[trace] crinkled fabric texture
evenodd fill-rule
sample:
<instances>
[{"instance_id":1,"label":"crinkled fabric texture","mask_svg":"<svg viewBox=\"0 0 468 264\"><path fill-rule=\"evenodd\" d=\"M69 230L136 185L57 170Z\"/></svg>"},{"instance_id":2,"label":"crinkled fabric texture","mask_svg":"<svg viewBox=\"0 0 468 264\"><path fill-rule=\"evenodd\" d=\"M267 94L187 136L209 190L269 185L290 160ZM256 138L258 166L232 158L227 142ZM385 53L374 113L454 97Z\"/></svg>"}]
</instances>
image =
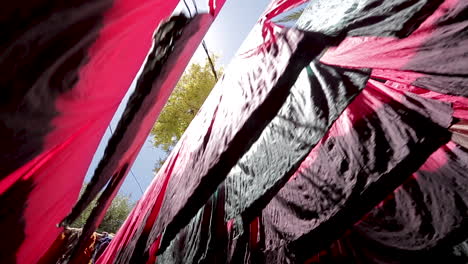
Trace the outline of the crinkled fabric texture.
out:
<instances>
[{"instance_id":1,"label":"crinkled fabric texture","mask_svg":"<svg viewBox=\"0 0 468 264\"><path fill-rule=\"evenodd\" d=\"M286 125L282 126L283 135L276 129L269 129L275 126L274 120L262 133L261 137L234 167L227 179L228 193L227 219L232 219L248 208L252 208L255 200L257 208L262 208L264 203L260 202L259 196L268 201L278 188L274 188L275 184L280 185L278 179L287 179L290 174L290 168L298 167L298 159L294 155L301 156L301 152L307 152L307 147L312 147L313 136L301 141L297 135L306 137L301 122L294 122L296 126L300 123L299 129L291 125L288 130ZM332 29L340 33L345 32L349 35L362 35L361 29L372 35L386 36L386 32L390 32L389 36L403 36L411 34L419 25L424 24L423 28L429 26L426 20L433 21L434 17L428 18L437 8L442 9L447 5L440 6L441 2L413 1L402 1L401 3L387 2L378 5L369 1L364 3L350 3L347 16L338 18L346 27L338 27L339 22L334 24L338 28ZM314 23L313 18L321 17L316 12L321 12L332 5L345 5L345 3L323 2L311 2L309 7L299 21L308 21L305 25L299 22L298 27L308 30L317 30L310 26L326 27L327 23ZM315 119L314 129L319 130L320 126L327 127L322 132L328 129L327 124L333 123L333 118L327 121ZM389 27L376 26L380 23L371 24L367 28L362 21L374 21L378 16ZM424 58L436 53L437 47L430 47L426 53L424 49L417 55ZM409 36L414 41L400 40L394 40L399 44L398 48L403 49L404 45L415 44L415 37ZM388 78L392 75L387 71L381 70L376 74L372 73L376 77ZM340 79L331 77L328 81L323 81L329 85ZM316 111L327 111L327 107L321 106ZM361 22L352 23L347 20L362 19ZM298 146L295 150L292 142L296 142ZM460 10L454 10L455 15L460 14ZM312 94L316 97L318 92L314 90ZM406 72L398 72L404 77ZM287 118L277 118L284 122ZM333 23L338 19L334 15ZM421 29L413 34L417 36ZM447 89L442 85L438 85L442 89ZM359 30L353 31L353 26ZM325 30L320 32L330 34ZM456 88L463 89L462 85ZM339 50L343 44L336 48ZM327 14L335 14L333 11ZM342 105L347 106L346 101ZM330 113L331 117L336 113ZM334 54L332 50L330 57ZM327 62L326 58L321 60ZM288 137L289 141L283 139ZM366 39L362 38L365 44ZM390 10L394 12L386 12ZM370 61L370 65L374 62Z\"/></svg>"},{"instance_id":2,"label":"crinkled fabric texture","mask_svg":"<svg viewBox=\"0 0 468 264\"><path fill-rule=\"evenodd\" d=\"M0 44L0 67L2 72L0 79L0 201L2 208L0 219L0 234L11 239L0 242L0 263L37 263L62 230L56 226L69 212L77 198L87 170L99 143L112 117L143 62L150 47L152 34L160 21L170 15L177 5L177 1L106 0L92 1L73 0L69 1L13 1L3 4L0 13L0 24L3 34Z\"/></svg>"},{"instance_id":3,"label":"crinkled fabric texture","mask_svg":"<svg viewBox=\"0 0 468 264\"><path fill-rule=\"evenodd\" d=\"M169 263L186 260L198 261L193 257L208 248L200 235L210 231L201 229L203 206L245 153L265 163L253 164L251 169L243 163L238 163L238 173L255 175L234 187L251 189L252 198L239 195L243 202L231 201L226 204L227 212L242 212L227 222L227 263L247 263L322 262L333 255L347 263L363 259L392 263L395 251L410 260L412 255L403 254L397 246L425 245L428 250L450 250L465 237L466 232L455 232L464 237L452 238L450 229L463 230L465 225L460 217L465 207L456 207L461 212L446 213L444 222L454 225L443 231L440 225L406 225L408 241L400 241L389 233L381 230L394 228L386 220L404 223L408 218L428 220L436 216L426 212L431 202L424 198L418 206L406 201L403 208L408 205L416 207L395 215L390 203L383 212L377 211L388 196L411 177L431 155L450 140L451 135L448 129L455 117L466 118L466 101L455 98L466 92L466 53L457 43L464 43L466 37L461 33L466 21L463 1L448 0L443 2L402 0L393 6L387 1L380 7L370 1L364 1L366 8L351 10L345 18L357 22L347 29L339 26L332 36L347 37L337 48L330 48L320 59L321 63L338 68L356 69L372 68L371 81L334 124L327 118L323 119L331 128L303 161L295 151L289 152L280 147L268 149L268 145L287 146L281 142L290 136L296 140L310 140L301 134L304 128L285 122L284 136L267 136L269 125L274 126L282 107L293 106L296 90L290 88L305 65L294 65L294 76L286 74L292 69L285 65L295 63L287 46L294 38L277 35L266 44L262 39L260 51L250 52L228 68L224 79L215 89L163 168L152 190L159 192L142 202L138 212L145 212L144 216L131 216L143 220L139 230L126 237L128 246L122 255L131 254L136 243L148 253L161 243L160 252ZM260 38L270 35L272 26L253 31ZM378 215L368 219L369 227L353 230L374 212ZM272 175L268 168L277 166L279 162L283 175ZM284 90L276 83L283 77L288 78L288 88ZM291 178L282 164L293 168L300 167ZM228 195L236 194L229 181L225 181ZM433 239L424 235L437 233L441 236ZM455 159L460 166L466 166L464 159ZM268 113L268 118L259 114L259 108ZM419 78L425 78L426 82L415 86ZM318 46L311 43L308 47L315 52ZM181 249L185 255L172 258ZM335 13L331 10L322 12L324 16ZM286 91L280 96L273 93L277 90ZM413 247L419 256L425 252ZM330 102L346 102L339 100L334 97ZM369 243L378 249L365 248ZM267 151L256 151L263 145ZM306 115L297 110L297 117ZM304 148L313 148L308 141ZM351 232L357 239L347 236ZM186 237L194 238L188 243Z\"/></svg>"},{"instance_id":4,"label":"crinkled fabric texture","mask_svg":"<svg viewBox=\"0 0 468 264\"><path fill-rule=\"evenodd\" d=\"M458 250L458 257L453 256L452 248L467 237L467 226L464 217L466 213L466 202L458 192L465 188L460 188L465 180L456 170L463 171L467 164L466 160L455 155L447 155L451 168L438 171L440 178L457 178L457 180L438 182L426 173L426 167L434 163L435 153L416 175L416 183L406 179L404 173L398 173L397 181L380 189L383 196L404 182L398 190L408 190L405 195L400 194L396 205L390 203L372 211L369 218L361 220L352 217L371 209L370 203L379 204L385 197L369 199L351 206L352 210L343 210L338 213L350 216L345 222L337 221L326 213L338 203L347 192L352 199L352 191L359 183L338 185L331 182L341 175L322 177L331 171L346 169L363 155L362 151L370 147L377 147L378 134L371 135L371 142L357 147L358 151L329 154L330 150L317 153L310 162L323 162L325 170L315 171L315 181L296 178L287 183L264 211L266 235L271 237L272 246L267 252L269 261L305 261L315 263L348 263L362 258L364 262L395 263L418 261L453 261L457 263L466 263ZM422 98L428 98L450 103L454 110L453 116L466 119L466 98L455 95L466 96L467 66L467 56L462 44L468 39L463 32L467 22L465 16L467 5L465 1L445 1L407 38L358 37L345 39L336 49L331 49L321 58L322 62L345 67L373 67L372 77L397 90L413 92ZM397 149L386 147L380 149L376 155L365 157L366 163L381 155L376 164L386 164L389 155L395 155ZM444 112L423 102L415 104L432 110L433 122L441 124L438 114ZM307 186L317 186L316 192L304 192L304 197L300 197L301 185L295 186L293 181L299 181ZM363 170L378 169L367 163L355 168L361 174ZM379 131L392 139L404 125L391 132ZM331 224L323 229L316 225L324 218ZM345 126L345 131L363 130L354 124ZM421 151L415 151L407 158L412 159L421 155ZM344 235L343 239L333 243L328 239L333 236L337 238ZM351 141L347 139L341 142L347 148ZM403 113L397 110L395 117L401 118ZM420 118L411 120L410 124L421 122ZM438 195L436 190L442 190L447 196ZM376 186L390 182L379 180ZM344 163L329 166L341 159ZM406 177L410 177L411 170L406 170ZM383 110L375 107L376 114ZM329 156L326 164L321 160ZM391 166L402 166L400 162ZM434 141L431 136L425 140ZM346 235L346 228L352 235ZM459 145L455 149L464 150ZM321 199L311 199L318 195ZM333 137L324 140L340 139ZM340 132L340 137L347 134ZM424 155L432 154L429 150ZM349 229L356 222L355 228ZM430 113L424 110L423 115ZM266 248L269 242L266 238Z\"/></svg>"},{"instance_id":5,"label":"crinkled fabric texture","mask_svg":"<svg viewBox=\"0 0 468 264\"><path fill-rule=\"evenodd\" d=\"M379 0L349 0L339 1L318 0L311 1L297 22L298 28L309 31L320 32L329 35L366 36L399 37L401 38L410 35L444 0L387 0L383 1Z\"/></svg>"},{"instance_id":6,"label":"crinkled fabric texture","mask_svg":"<svg viewBox=\"0 0 468 264\"><path fill-rule=\"evenodd\" d=\"M466 51L468 44L468 21L466 17L468 10L468 2L459 0L446 0L408 37L401 39L386 37L351 37L346 39L336 48L328 50L320 60L324 63L353 68L357 67L374 68L373 76L388 80L398 81L445 94L464 96L468 96L468 69L467 65L468 55Z\"/></svg>"},{"instance_id":7,"label":"crinkled fabric texture","mask_svg":"<svg viewBox=\"0 0 468 264\"><path fill-rule=\"evenodd\" d=\"M380 259L384 262L397 262L399 258L408 264L424 255L423 259L430 260L432 256L440 261L444 259L442 253L464 241L467 237L468 211L468 196L466 190L468 179L465 172L468 168L468 151L452 142L435 152L419 170L379 206L374 209L361 221L354 226L352 230L365 241L373 241L369 245L369 251L376 250L371 258ZM463 258L452 256L450 263L466 263L468 255Z\"/></svg>"},{"instance_id":8,"label":"crinkled fabric texture","mask_svg":"<svg viewBox=\"0 0 468 264\"><path fill-rule=\"evenodd\" d=\"M374 206L385 198L398 183L406 182L412 171L416 171L428 156L447 141L450 136L446 128L451 124L452 110L450 105L386 87L374 80L369 85L346 110L335 123L326 137L314 149L298 171L278 194L263 212L261 224L256 231L252 230L253 222L246 220L242 223L244 227L240 236L233 234L232 227L219 225L217 231L223 233L227 227L228 246L212 253L220 254L226 250L229 263L295 263L309 260L313 263L347 263L363 259L373 264L372 254L382 258L384 255L365 246L364 242L347 236L338 243L326 239L338 238L349 229L355 229L366 221L375 225L376 233L387 225L394 223L387 214L395 210L381 210L375 209L369 213L377 215L373 221L368 215L353 228L354 223ZM216 233L210 228L202 228L200 213L182 231L161 256L164 256L161 263L184 263L186 255L178 253L207 247L200 238L201 234L210 237ZM380 238L386 243L393 237L398 246L401 234L390 234L393 229L389 227L390 232L382 234L391 238ZM455 214L447 214L444 218L450 221L458 219L456 227L463 222L463 217L453 217ZM437 167L432 159L437 155L433 154L430 159L417 173L429 169L427 164ZM448 203L462 215L466 212L463 207L454 206L450 198ZM399 221L403 229L407 223L422 223L415 218L414 222L405 219ZM407 202L417 213L424 205ZM428 234L417 233L419 228L413 228L413 235L426 239ZM455 164L464 166L464 159L453 159ZM366 236L364 228L359 230L354 236ZM458 191L463 190L463 181L455 183ZM377 239L367 241L374 247L378 247ZM450 250L442 252L444 256L453 256ZM426 251L416 252L414 256L422 256ZM316 229L323 229L318 234L310 235ZM400 255L405 259L393 258L408 261L409 255ZM428 250L432 247L428 245L420 245ZM318 260L309 258L321 254ZM193 262L197 262L200 258L189 258ZM387 258L381 263L393 263ZM434 240L432 244L437 245L441 241ZM439 190L441 186L433 186L434 190ZM408 243L418 240L408 238ZM440 237L445 238L448 233L444 233ZM380 151L388 148L391 152ZM359 255L353 252L362 250ZM320 252L321 248L329 251ZM322 225L328 226L324 231ZM444 189L439 193L447 193ZM347 215L343 215L343 211L347 211ZM409 213L403 210L402 214ZM416 158L414 152L419 154Z\"/></svg>"},{"instance_id":9,"label":"crinkled fabric texture","mask_svg":"<svg viewBox=\"0 0 468 264\"><path fill-rule=\"evenodd\" d=\"M324 37L320 34L304 33L294 29L277 29L276 42L260 55L244 59L239 59L229 67L230 72L225 74L205 103L200 112L191 124L172 155L180 154L179 158L169 165L175 167L171 175L161 175L161 177L170 177L161 211L151 233L148 246L164 231L161 246L162 250L190 219L216 189L237 161L260 135L265 126L274 118L290 93L291 88L302 69L316 57L324 48L330 39ZM179 188L185 189L182 193Z\"/></svg>"},{"instance_id":10,"label":"crinkled fabric texture","mask_svg":"<svg viewBox=\"0 0 468 264\"><path fill-rule=\"evenodd\" d=\"M76 248L77 255L88 237L97 229L113 199L117 193L128 172L129 164L133 163L139 151L147 137L165 103L192 56L202 40L213 20L209 14L202 14L189 20L184 15L174 16L162 23L154 35L154 48L150 51L145 64L137 80L135 90L130 97L121 119L108 143L103 157L97 167L93 176L79 200L64 222L68 224L72 223L97 195L102 188L107 186L98 199L97 203L83 229L82 237Z\"/></svg>"},{"instance_id":11,"label":"crinkled fabric texture","mask_svg":"<svg viewBox=\"0 0 468 264\"><path fill-rule=\"evenodd\" d=\"M227 257L227 245L228 237L226 225L224 218L225 195L223 186L221 186L210 199L199 211L195 217L193 217L189 224L182 229L164 252L157 257L157 263L165 264L174 263L221 263L226 262Z\"/></svg>"},{"instance_id":12,"label":"crinkled fabric texture","mask_svg":"<svg viewBox=\"0 0 468 264\"><path fill-rule=\"evenodd\" d=\"M238 205L257 202L259 198L264 198L264 193L274 188L274 185L284 179L287 171L295 171L294 165L301 164L296 159L302 160L328 129L327 125L333 122L348 103L364 87L369 75L369 71L363 70L345 70L335 67L326 66L315 61L308 70L304 70L291 91L289 96L278 114L263 132L260 138L242 158L248 161L256 161L253 163L237 165L233 170L240 166L245 175L231 173L225 182L228 189L226 208L224 210L224 199L218 202L223 204L222 215L227 219L235 218L239 213L233 209L243 212L247 209ZM209 229L205 224L211 222L204 211L212 207L205 206L178 235L171 244L158 259L161 263L211 263L206 261L227 249L218 244L219 251L211 251L202 255L196 251L209 247L203 236L209 237L227 228L221 224L214 230ZM238 251L243 247L242 243L236 243L238 246L230 252L229 258L233 261L244 255ZM254 175L269 175L270 177L253 178ZM333 85L328 84L332 81L341 80ZM271 152L271 156L264 154ZM269 173L263 170L270 169ZM220 244L223 239L218 239ZM284 161L285 156L289 159ZM224 223L224 217L222 221L216 220Z\"/></svg>"},{"instance_id":13,"label":"crinkled fabric texture","mask_svg":"<svg viewBox=\"0 0 468 264\"><path fill-rule=\"evenodd\" d=\"M356 224L342 237L325 250L319 252L308 260L308 263L348 263L353 260L363 263L414 263L418 262L435 263L465 263L468 259L468 253L465 240L467 232L466 226L468 198L466 194L468 154L467 150L450 141L431 155L424 165L381 203Z\"/></svg>"},{"instance_id":14,"label":"crinkled fabric texture","mask_svg":"<svg viewBox=\"0 0 468 264\"><path fill-rule=\"evenodd\" d=\"M389 89L382 84L374 81L369 81L368 86L346 110L334 124L327 135L310 153L299 169L265 209L262 214L265 225L266 251L273 255L279 252L278 247L286 247L289 255L281 257L290 257L295 261L305 261L311 252L317 252L340 236L366 213L374 207L421 166L430 155L449 139L450 135L447 129L452 119L452 108L446 103L420 98L416 96Z\"/></svg>"},{"instance_id":15,"label":"crinkled fabric texture","mask_svg":"<svg viewBox=\"0 0 468 264\"><path fill-rule=\"evenodd\" d=\"M235 165L225 180L227 191L226 220L233 219L252 210L255 217L258 208L264 206L295 171L310 151L325 134L336 119L347 106L352 99L365 87L369 76L370 70L350 70L325 65L315 60L307 69L302 72L298 80L292 89L288 98L277 115L263 131L260 137Z\"/></svg>"},{"instance_id":16,"label":"crinkled fabric texture","mask_svg":"<svg viewBox=\"0 0 468 264\"><path fill-rule=\"evenodd\" d=\"M179 143L158 175L156 183L158 190L157 195L147 197L146 205L138 210L143 210L143 216L138 224L115 258L118 263L126 263L130 261L144 262L151 258L151 249L161 237L161 252L169 245L172 240L206 202L206 201L224 179L221 175L226 175L237 159L255 139L266 124L274 117L285 100L300 71L321 52L330 38L324 38L319 34L310 33L304 34L300 31L276 28L276 42L263 52L261 56L239 58L233 66L238 70L226 73L221 81L215 88ZM187 175L197 175L197 177L187 177ZM184 188L184 193L178 188Z\"/></svg>"}]
</instances>

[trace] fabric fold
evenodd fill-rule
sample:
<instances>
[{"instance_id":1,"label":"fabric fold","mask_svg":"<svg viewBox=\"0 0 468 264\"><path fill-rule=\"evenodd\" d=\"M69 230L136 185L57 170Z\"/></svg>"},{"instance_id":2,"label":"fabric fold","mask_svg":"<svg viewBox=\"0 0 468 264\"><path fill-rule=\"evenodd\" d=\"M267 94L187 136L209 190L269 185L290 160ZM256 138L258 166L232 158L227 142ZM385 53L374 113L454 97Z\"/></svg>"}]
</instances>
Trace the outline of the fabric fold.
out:
<instances>
[{"instance_id":1,"label":"fabric fold","mask_svg":"<svg viewBox=\"0 0 468 264\"><path fill-rule=\"evenodd\" d=\"M132 83L151 45L151 36L158 23L172 13L179 1L142 0L56 1L38 1L5 2L0 11L0 24L3 34L0 44L1 89L0 94L0 202L3 206L0 219L0 233L13 239L0 244L0 263L36 263L62 231L57 225L71 209L79 194L87 170L99 143L120 102Z\"/></svg>"},{"instance_id":2,"label":"fabric fold","mask_svg":"<svg viewBox=\"0 0 468 264\"><path fill-rule=\"evenodd\" d=\"M252 217L265 206L298 168L309 152L327 132L337 118L348 105L361 91L365 86L369 78L370 70L362 69L353 70L330 66L314 61L302 71L288 98L276 116L262 132L260 137L242 157L226 178L227 197L226 220L232 219L242 214L246 216L250 213Z\"/></svg>"}]
</instances>

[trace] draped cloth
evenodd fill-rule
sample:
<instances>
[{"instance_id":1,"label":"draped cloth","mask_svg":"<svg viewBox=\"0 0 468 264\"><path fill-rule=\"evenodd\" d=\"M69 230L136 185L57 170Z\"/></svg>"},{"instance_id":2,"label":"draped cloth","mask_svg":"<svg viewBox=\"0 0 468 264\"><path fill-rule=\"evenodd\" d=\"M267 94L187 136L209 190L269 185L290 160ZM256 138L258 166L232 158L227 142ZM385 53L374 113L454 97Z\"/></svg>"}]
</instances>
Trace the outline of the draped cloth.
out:
<instances>
[{"instance_id":1,"label":"draped cloth","mask_svg":"<svg viewBox=\"0 0 468 264\"><path fill-rule=\"evenodd\" d=\"M453 141L450 127L461 119L467 119L466 83L468 59L464 51L467 5L461 1L324 1L310 1L295 30L283 28L270 21L275 16L303 2L299 1L273 1L181 139L144 196L132 213L105 254L113 256L101 258L101 263L151 260L160 263L212 263L220 260L232 263L346 263L353 262L388 263L409 262L419 259L443 258L459 260L453 248L467 239L465 177L462 173L467 166L464 147Z\"/></svg>"},{"instance_id":2,"label":"draped cloth","mask_svg":"<svg viewBox=\"0 0 468 264\"><path fill-rule=\"evenodd\" d=\"M386 36L395 25L389 23L375 28L371 23L351 32L351 37L346 38L338 47L330 49L320 60L325 63L345 67L372 67L371 77L365 89L349 106L288 182L276 195L262 212L265 254L267 261L321 263L403 263L449 261L453 263L466 263L466 256L454 254L453 247L466 240L466 188L462 187L466 179L463 172L467 166L464 148L452 141L443 143L447 138L437 142L437 136L425 133L427 138L416 131L424 128L422 116L412 118L398 102L406 104L415 99L422 114L432 116L431 125L444 120L440 127L445 128L451 125L450 118L466 119L467 99L466 101L467 59L462 47L467 40L466 35L461 33L468 23L463 16L463 10L467 11L467 5L461 1L446 1L427 9L421 17L425 19L414 31L394 38ZM331 33L342 25L306 22L307 18L317 19L316 13L332 2L319 1L318 5L312 2L298 24L305 29ZM344 12L348 17L344 26L352 28L362 20L369 19L366 14L351 18L353 12ZM418 135L414 139L427 141L419 146L435 144L428 149L407 149L415 147L403 133ZM397 10L398 3L388 2L390 9L383 4L375 7L376 11L368 15L379 14L378 9ZM383 32L363 37L360 31L367 27ZM388 96L389 92L403 95L378 102ZM387 111L392 108L399 112L394 114ZM408 125L400 124L408 117ZM397 13L388 12L391 16L396 17ZM421 6L423 0L413 6Z\"/></svg>"},{"instance_id":3,"label":"draped cloth","mask_svg":"<svg viewBox=\"0 0 468 264\"><path fill-rule=\"evenodd\" d=\"M467 156L464 125L468 117L467 2L460 0L384 0L310 1L296 28L284 28L271 21L277 16L308 1L302 0L273 0L144 195L97 263L211 263L216 262L245 263L347 263L352 262L393 263L443 260L465 263L463 248L468 237L466 182ZM182 42L158 33L153 44L152 33L176 8L177 1L102 0L90 2L76 0L65 3L38 1L5 4L0 12L0 26L4 35L0 42L0 85L0 232L6 238L0 242L0 263L36 263L63 230L57 224L71 222L102 189L108 184L84 230L92 233L122 182L173 87L225 0L209 0L210 14L194 18ZM110 143L87 194L75 205L84 176L99 142L117 107L146 58L146 63L133 98L142 105L133 109L130 103L118 134ZM155 61L166 62L165 67L153 67Z\"/></svg>"},{"instance_id":4,"label":"draped cloth","mask_svg":"<svg viewBox=\"0 0 468 264\"><path fill-rule=\"evenodd\" d=\"M143 104L144 110L137 113L136 119L123 134L125 153L115 152L103 173L98 173L101 185L90 195L84 195L83 199L91 200L111 178L111 183L94 216L88 223L84 233L90 235L99 224L105 211L126 175L164 104L191 57L213 20L213 15L199 15L188 28L182 43L177 43L175 50L162 50L167 45L163 37L153 42L153 33L160 23L172 14L179 1L141 0L107 0L91 1L75 0L66 2L60 1L27 1L5 3L0 12L0 22L3 34L0 44L0 67L2 71L0 79L0 188L0 234L10 239L0 242L0 263L35 263L46 252L64 228L56 227L70 212L77 199L87 170L99 143L113 116L144 62L152 60L145 58L153 45L158 52L158 56L173 54L169 60L170 68L157 69L160 78L146 80L145 84L152 92Z\"/></svg>"}]
</instances>

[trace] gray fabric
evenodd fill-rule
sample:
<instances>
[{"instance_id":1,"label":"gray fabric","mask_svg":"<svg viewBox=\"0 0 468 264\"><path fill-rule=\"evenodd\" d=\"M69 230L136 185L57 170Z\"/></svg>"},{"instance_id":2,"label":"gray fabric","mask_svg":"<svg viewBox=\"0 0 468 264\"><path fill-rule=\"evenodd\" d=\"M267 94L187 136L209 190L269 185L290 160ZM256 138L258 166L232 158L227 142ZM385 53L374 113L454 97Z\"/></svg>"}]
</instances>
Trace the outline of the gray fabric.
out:
<instances>
[{"instance_id":1,"label":"gray fabric","mask_svg":"<svg viewBox=\"0 0 468 264\"><path fill-rule=\"evenodd\" d=\"M296 171L301 162L315 145L325 134L336 119L352 100L366 85L370 70L348 70L337 67L333 67L314 61L308 69L303 71L285 103L277 115L262 133L260 137L230 172L226 180L227 195L226 218L232 219L250 209L257 211L263 207L282 186L292 173Z\"/></svg>"},{"instance_id":2,"label":"gray fabric","mask_svg":"<svg viewBox=\"0 0 468 264\"><path fill-rule=\"evenodd\" d=\"M379 0L313 0L308 6L298 21L296 26L300 29L317 32L335 36L343 34L350 36L389 36L404 37L408 35L417 28L420 23L431 14L430 10L434 10L443 1L439 0L387 0L383 1Z\"/></svg>"}]
</instances>

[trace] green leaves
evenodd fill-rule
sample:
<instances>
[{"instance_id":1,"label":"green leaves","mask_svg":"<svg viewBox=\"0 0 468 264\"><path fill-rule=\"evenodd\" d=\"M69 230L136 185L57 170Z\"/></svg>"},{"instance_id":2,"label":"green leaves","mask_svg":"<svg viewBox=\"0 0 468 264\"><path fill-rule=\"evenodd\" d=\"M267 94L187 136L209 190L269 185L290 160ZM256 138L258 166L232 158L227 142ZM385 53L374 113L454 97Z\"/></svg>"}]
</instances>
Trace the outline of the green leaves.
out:
<instances>
[{"instance_id":1,"label":"green leaves","mask_svg":"<svg viewBox=\"0 0 468 264\"><path fill-rule=\"evenodd\" d=\"M130 201L130 197L119 194L114 198L101 224L97 230L99 232L116 233L125 220L129 214L133 207L133 203ZM71 226L75 228L81 228L85 225L86 221L91 213L96 204L96 200L94 200ZM84 185L81 192L87 187Z\"/></svg>"},{"instance_id":2,"label":"green leaves","mask_svg":"<svg viewBox=\"0 0 468 264\"><path fill-rule=\"evenodd\" d=\"M181 78L173 92L168 100L151 132L153 138L154 146L162 149L168 153L178 141L187 128L190 123L195 116L215 85L216 81L207 58L204 65L198 64L191 64ZM155 167L155 172L160 168L164 161L159 160ZM217 74L221 75L221 70L218 70ZM216 63L216 56L212 62Z\"/></svg>"}]
</instances>

